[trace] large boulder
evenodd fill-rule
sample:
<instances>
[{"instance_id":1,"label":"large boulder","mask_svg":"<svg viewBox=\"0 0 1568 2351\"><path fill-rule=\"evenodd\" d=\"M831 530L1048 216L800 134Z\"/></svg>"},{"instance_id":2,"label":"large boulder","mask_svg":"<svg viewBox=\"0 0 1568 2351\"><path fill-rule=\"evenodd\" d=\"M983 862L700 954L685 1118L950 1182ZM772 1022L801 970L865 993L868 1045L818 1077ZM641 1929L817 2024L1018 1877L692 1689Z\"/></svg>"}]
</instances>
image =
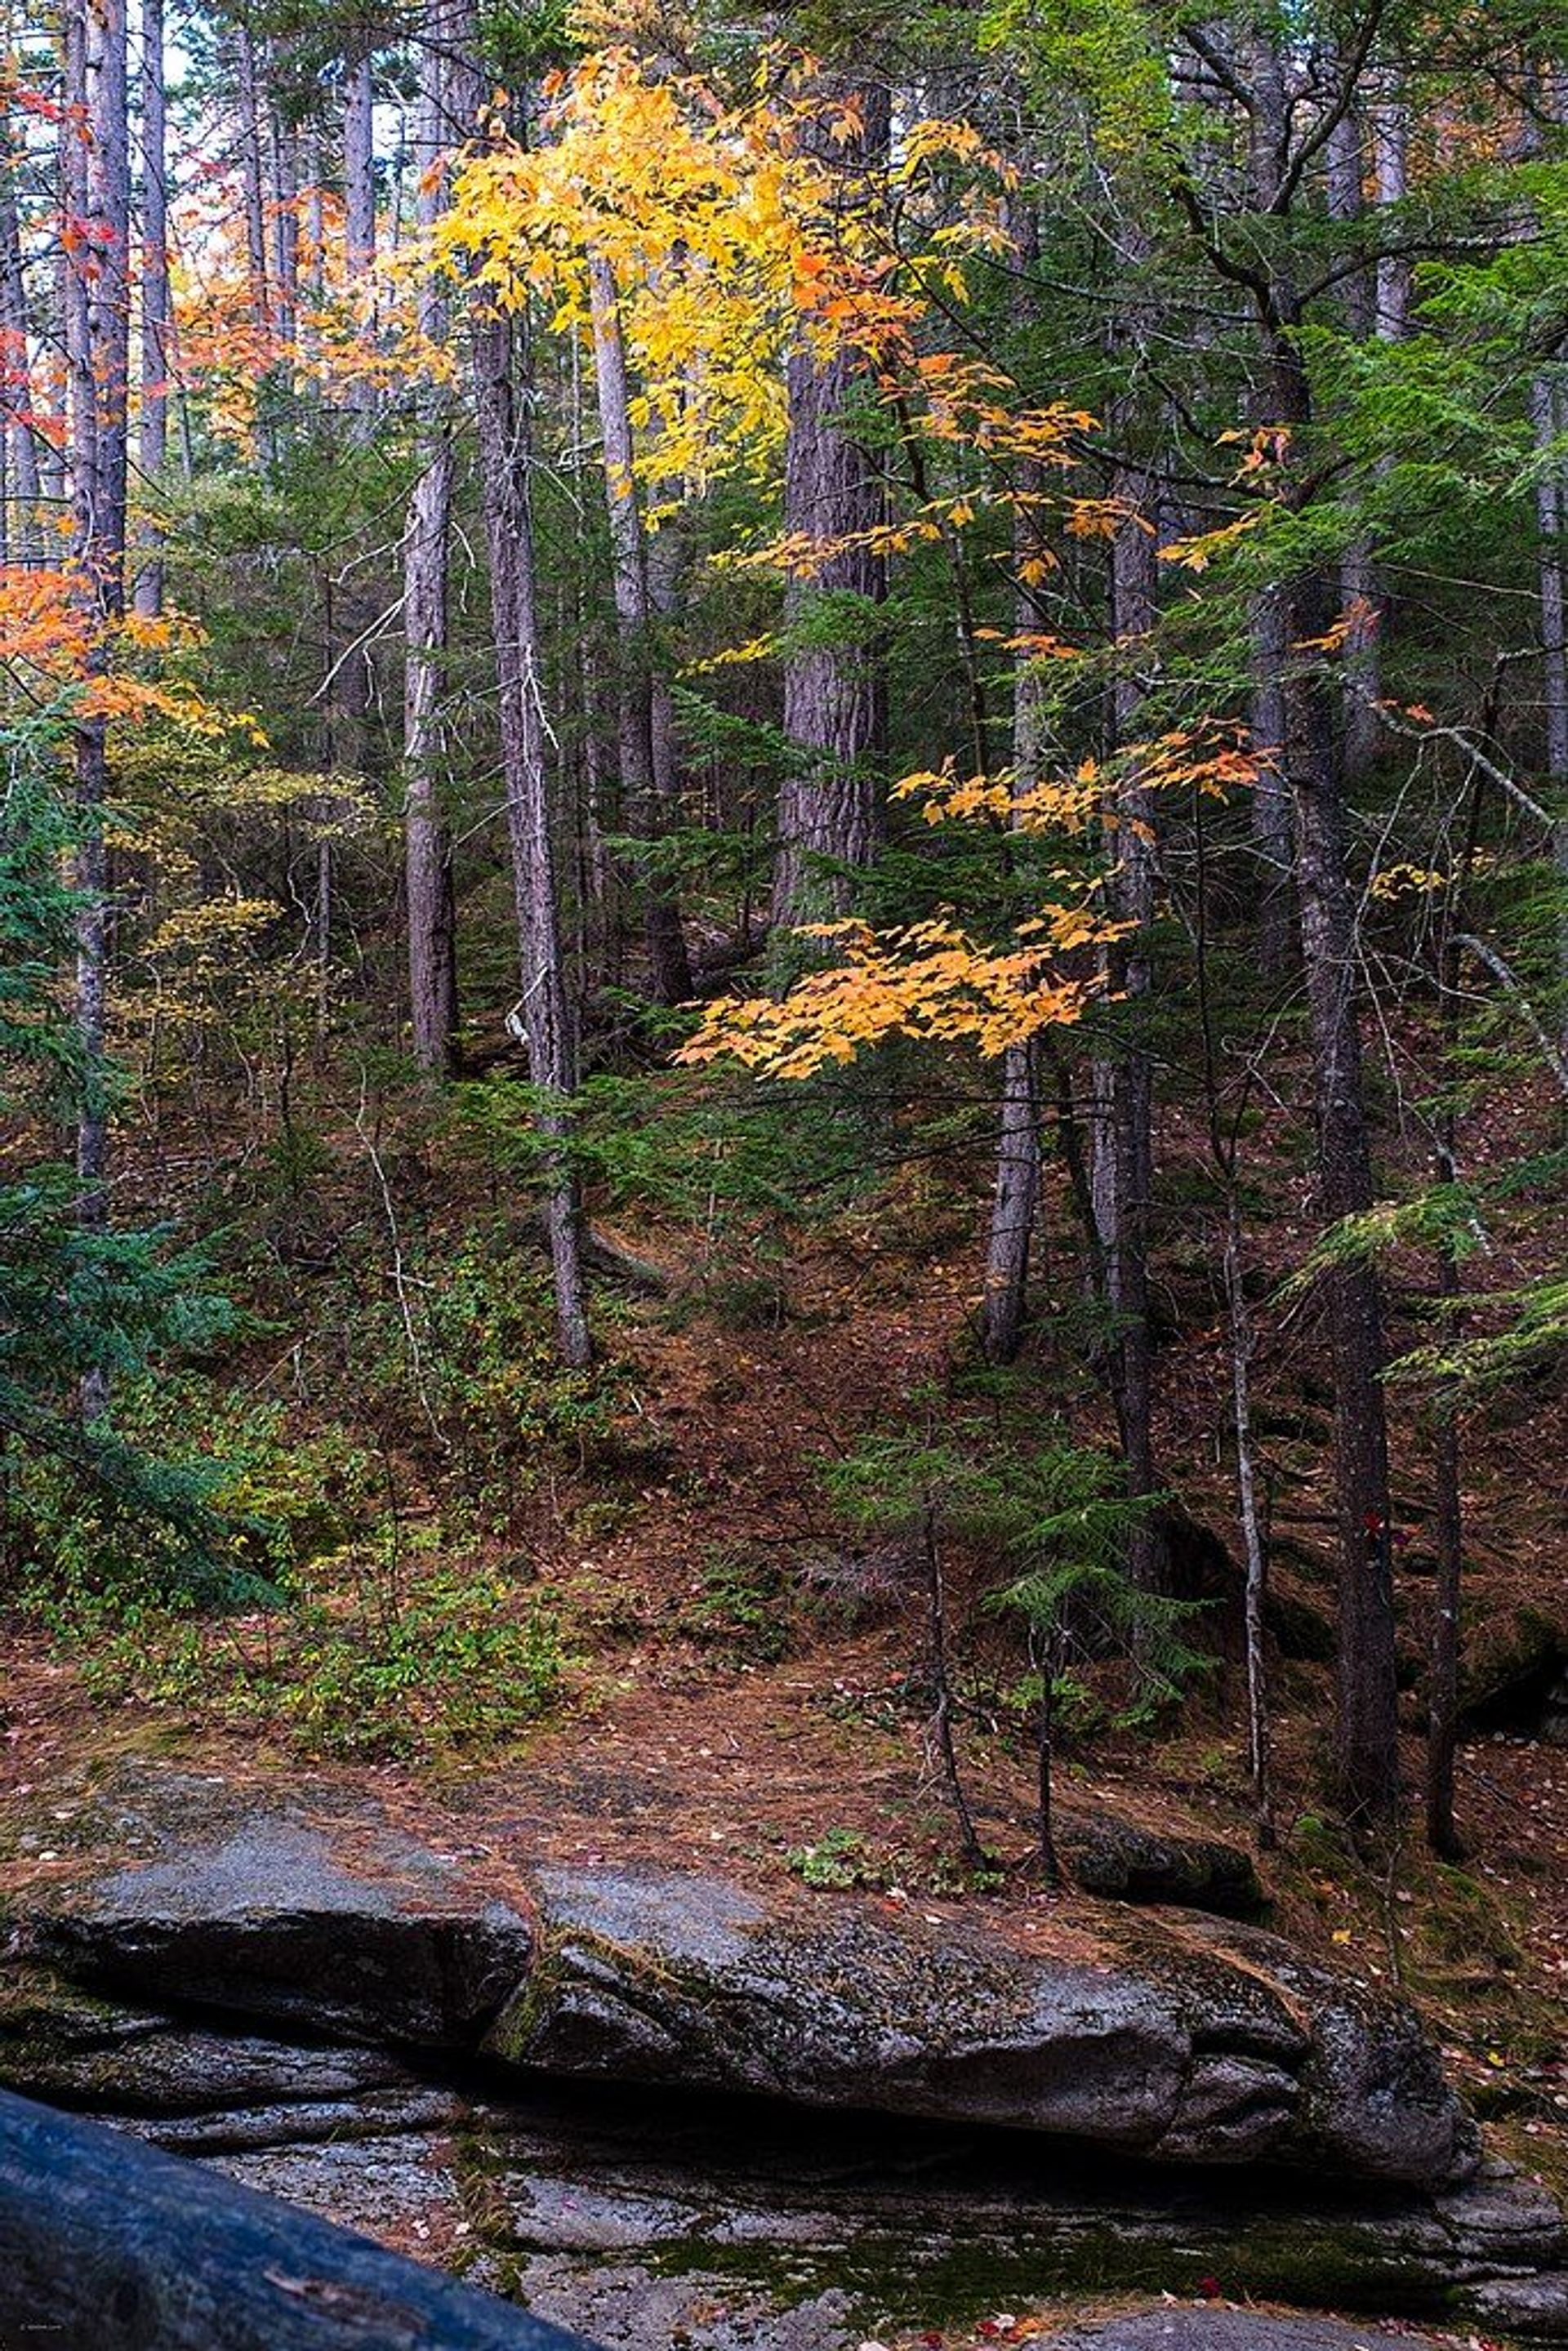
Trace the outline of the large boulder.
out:
<instances>
[{"instance_id":1,"label":"large boulder","mask_svg":"<svg viewBox=\"0 0 1568 2351\"><path fill-rule=\"evenodd\" d=\"M812 2106L859 2107L1035 2131L1175 2163L1322 2163L1369 2179L1432 2189L1467 2177L1476 2162L1473 2132L1416 2019L1343 1976L1309 1964L1278 1938L1193 1917L1130 1922L1113 1914L1054 1923L1030 1949L973 1925L862 1900L752 1892L699 1876L634 1869L539 1874L539 1959L486 2035L486 2051L510 2065L560 2074L762 2094Z\"/></svg>"},{"instance_id":2,"label":"large boulder","mask_svg":"<svg viewBox=\"0 0 1568 2351\"><path fill-rule=\"evenodd\" d=\"M193 1775L163 1774L154 1801L110 1799L83 1830L80 1865L31 1887L20 1904L19 1947L27 1958L81 1983L132 1990L143 2000L185 2002L298 2023L327 2033L436 2047L467 2048L529 1970L534 1937L526 1914L493 1895L465 1863L401 1830L370 1803L341 1803L308 1811ZM116 1859L121 1844L147 1857Z\"/></svg>"},{"instance_id":3,"label":"large boulder","mask_svg":"<svg viewBox=\"0 0 1568 2351\"><path fill-rule=\"evenodd\" d=\"M184 2069L208 2064L257 2106L273 2096L267 2032L485 2056L494 2065L541 2074L766 2095L806 2107L858 2108L1023 2130L1175 2164L1328 2164L1355 2179L1429 2189L1463 2178L1474 2164L1473 2133L1411 2013L1268 1934L1197 1911L1151 1912L1076 1900L1015 1913L771 1888L655 1868L538 1868L517 1838L467 1844L455 1820L396 1821L363 1787L321 1780L281 1790L167 1769L122 1778L20 1830L12 1949L24 1969L135 2001L141 2016L98 2038L90 2016L52 2037L12 2014L10 2078L32 2089L96 2105L118 2072L137 2084L141 2111L185 2102ZM325 2113L351 2097L393 2105L410 2090L402 2079L340 2081L323 2059L311 2095ZM262 2023L261 2040L193 2052L188 2028L222 2012ZM1 2009L30 1997L20 1980Z\"/></svg>"}]
</instances>

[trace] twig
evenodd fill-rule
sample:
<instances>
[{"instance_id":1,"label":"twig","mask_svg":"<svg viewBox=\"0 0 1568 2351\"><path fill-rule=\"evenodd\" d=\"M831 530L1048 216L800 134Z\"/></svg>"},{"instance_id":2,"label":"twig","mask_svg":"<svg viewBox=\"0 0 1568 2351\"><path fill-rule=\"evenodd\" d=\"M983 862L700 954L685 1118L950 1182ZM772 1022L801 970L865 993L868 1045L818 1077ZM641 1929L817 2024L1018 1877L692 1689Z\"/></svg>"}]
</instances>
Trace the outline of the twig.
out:
<instances>
[{"instance_id":1,"label":"twig","mask_svg":"<svg viewBox=\"0 0 1568 2351\"><path fill-rule=\"evenodd\" d=\"M423 1413L434 1436L444 1449L446 1442L433 1409L425 1382L423 1353L413 1319L397 1218L390 1186L379 1150L366 1122L367 1081L361 1068L359 1100L354 1123L379 1185L392 1248L392 1273L402 1322L414 1386Z\"/></svg>"}]
</instances>

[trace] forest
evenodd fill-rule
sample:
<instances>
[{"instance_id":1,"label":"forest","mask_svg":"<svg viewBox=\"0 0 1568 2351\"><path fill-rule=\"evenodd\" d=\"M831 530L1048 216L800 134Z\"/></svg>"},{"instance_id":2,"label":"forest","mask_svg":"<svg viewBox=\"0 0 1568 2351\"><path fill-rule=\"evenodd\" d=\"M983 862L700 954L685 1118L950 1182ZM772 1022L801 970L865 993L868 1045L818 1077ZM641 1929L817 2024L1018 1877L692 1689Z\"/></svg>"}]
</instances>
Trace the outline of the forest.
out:
<instances>
[{"instance_id":1,"label":"forest","mask_svg":"<svg viewBox=\"0 0 1568 2351\"><path fill-rule=\"evenodd\" d=\"M241 1797L444 1822L441 1850L713 1870L812 1917L899 1917L1067 1952L1121 1901L1251 1914L1419 2015L1459 2089L1527 2175L1560 2190L1568 2087L1568 9L1547 0L63 0L6 17L0 59L0 1708L4 1881L68 1976L103 1921L57 1945L85 1837L163 1850L152 1781L185 1788L176 1834ZM973 2306L865 2307L929 2344L1023 2338L987 2285ZM0 2082L96 2111L71 2064L5 2057L37 1994L0 1985ZM1237 2161L1256 2119L1116 2137L1101 2100L1090 2139ZM529 2017L529 2065L658 2080ZM605 2317L570 2299L557 2314L630 2346L753 2341ZM752 2092L752 2058L703 2043L678 2082ZM157 1995L246 2009L186 1955Z\"/></svg>"}]
</instances>

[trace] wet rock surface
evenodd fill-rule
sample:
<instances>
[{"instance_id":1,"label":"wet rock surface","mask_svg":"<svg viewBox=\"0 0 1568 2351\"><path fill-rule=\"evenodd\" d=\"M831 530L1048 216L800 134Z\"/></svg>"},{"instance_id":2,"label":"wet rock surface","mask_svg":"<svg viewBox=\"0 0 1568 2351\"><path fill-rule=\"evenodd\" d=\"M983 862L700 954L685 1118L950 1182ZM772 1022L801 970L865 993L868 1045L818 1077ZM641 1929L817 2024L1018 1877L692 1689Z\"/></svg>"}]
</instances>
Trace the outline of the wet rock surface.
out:
<instances>
[{"instance_id":1,"label":"wet rock surface","mask_svg":"<svg viewBox=\"0 0 1568 2351\"><path fill-rule=\"evenodd\" d=\"M1181 2163L1330 2162L1368 2179L1437 2188L1473 2165L1473 2136L1427 2038L1412 2017L1305 1960L1273 1936L1200 1919L1099 1923L1047 1953L1014 1949L986 1930L894 1908L789 1893L764 1896L695 1876L640 1870L539 1874L540 1960L486 2036L486 2050L508 2064L559 2074L749 2092L815 2105L857 2107L1036 2131Z\"/></svg>"},{"instance_id":2,"label":"wet rock surface","mask_svg":"<svg viewBox=\"0 0 1568 2351\"><path fill-rule=\"evenodd\" d=\"M106 1797L76 1832L84 1844L81 1871L35 1893L23 1908L20 1934L27 1954L76 1980L302 2023L325 2031L453 2048L467 2045L528 1970L534 1939L528 1918L487 1893L458 1857L432 1850L361 1802L303 1814L291 1804L192 1775L164 1774L143 1789L121 1789ZM117 1867L94 1861L93 1834L137 1846L148 1856Z\"/></svg>"},{"instance_id":3,"label":"wet rock surface","mask_svg":"<svg viewBox=\"0 0 1568 2351\"><path fill-rule=\"evenodd\" d=\"M1355 2328L1330 2320L1200 2306L1135 2313L1094 2325L1070 2327L1050 2338L1053 2351L1430 2351L1429 2343L1416 2335Z\"/></svg>"}]
</instances>

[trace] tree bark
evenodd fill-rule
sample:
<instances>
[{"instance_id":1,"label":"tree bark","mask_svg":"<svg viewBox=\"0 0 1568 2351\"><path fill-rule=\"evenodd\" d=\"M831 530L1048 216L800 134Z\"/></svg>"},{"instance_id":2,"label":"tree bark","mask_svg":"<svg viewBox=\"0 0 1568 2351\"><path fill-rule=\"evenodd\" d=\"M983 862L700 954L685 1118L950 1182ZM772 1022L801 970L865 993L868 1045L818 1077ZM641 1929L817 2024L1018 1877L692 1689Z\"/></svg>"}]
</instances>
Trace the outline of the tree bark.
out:
<instances>
[{"instance_id":1,"label":"tree bark","mask_svg":"<svg viewBox=\"0 0 1568 2351\"><path fill-rule=\"evenodd\" d=\"M374 333L373 276L376 259L376 223L374 162L374 110L372 58L369 47L360 46L347 62L344 92L342 147L345 212L345 254L350 299L359 309L361 332L368 337ZM375 406L374 386L363 371L355 374L350 394L350 405L361 413L369 413Z\"/></svg>"},{"instance_id":2,"label":"tree bark","mask_svg":"<svg viewBox=\"0 0 1568 2351\"><path fill-rule=\"evenodd\" d=\"M542 646L539 634L528 477L530 453L527 401L517 397L514 348L522 332L480 285L471 292L470 327L473 378L496 647L498 710L523 988L520 1006L531 1080L540 1100L536 1118L546 1147L546 1225L552 1267L558 1344L568 1365L583 1367L592 1359L583 1273L580 1193L570 1153L569 1110L577 1084L576 1044L564 967L546 753ZM463 67L454 119L476 121L479 108L470 68ZM471 17L463 11L461 39L469 44Z\"/></svg>"},{"instance_id":3,"label":"tree bark","mask_svg":"<svg viewBox=\"0 0 1568 2351\"><path fill-rule=\"evenodd\" d=\"M0 111L0 422L8 463L7 518L15 512L15 528L7 533L16 559L33 569L43 561L43 533L40 503L42 487L32 413L32 378L27 304L16 190L16 169L22 150L12 135L8 112Z\"/></svg>"},{"instance_id":4,"label":"tree bark","mask_svg":"<svg viewBox=\"0 0 1568 2351\"><path fill-rule=\"evenodd\" d=\"M1337 1774L1340 1799L1353 1820L1375 1820L1395 1811L1399 1794L1392 1551L1383 1370L1385 1363L1380 1282L1372 1266L1346 1264L1326 1274L1335 1387L1335 1465L1340 1540L1340 1632ZM1356 905L1346 865L1343 787L1334 738L1333 687L1294 651L1289 702L1288 751L1297 834L1302 955L1314 1060L1319 1207L1329 1226L1372 1207L1375 1197L1360 1040ZM1322 636L1333 602L1320 574L1295 582L1291 596L1291 636L1296 648Z\"/></svg>"},{"instance_id":5,"label":"tree bark","mask_svg":"<svg viewBox=\"0 0 1568 2351\"><path fill-rule=\"evenodd\" d=\"M653 634L647 549L636 486L627 370L613 271L602 256L593 256L589 266L596 382L617 631L617 680L618 742L623 806L645 840L655 847L664 829L664 806L655 728ZM654 996L664 1005L685 1002L693 993L692 976L677 906L656 870L643 875L645 935Z\"/></svg>"},{"instance_id":6,"label":"tree bark","mask_svg":"<svg viewBox=\"0 0 1568 2351\"><path fill-rule=\"evenodd\" d=\"M1359 537L1346 549L1339 567L1342 607L1353 622L1346 647L1343 711L1343 756L1347 776L1354 780L1367 771L1377 751L1378 727L1375 701L1380 690L1376 609L1377 586L1370 542ZM1364 212L1365 156L1361 109L1354 103L1347 108L1327 144L1325 177L1329 217L1337 224L1353 230ZM1375 283L1373 272L1364 265L1352 270L1343 282L1343 299L1346 329L1358 340L1372 335L1376 320Z\"/></svg>"},{"instance_id":7,"label":"tree bark","mask_svg":"<svg viewBox=\"0 0 1568 2351\"><path fill-rule=\"evenodd\" d=\"M1260 1850L1272 1850L1276 1843L1271 1771L1271 1721L1268 1674L1265 1613L1268 1593L1268 1560L1258 1504L1252 1428L1250 1378L1253 1341L1242 1263L1243 1237L1235 1167L1226 1167L1228 1192L1224 1271L1229 1328L1233 1420L1237 1444L1237 1489L1245 1557L1244 1619L1249 1712L1249 1745L1257 1841Z\"/></svg>"},{"instance_id":8,"label":"tree bark","mask_svg":"<svg viewBox=\"0 0 1568 2351\"><path fill-rule=\"evenodd\" d=\"M443 708L448 631L447 573L455 465L448 402L436 383L427 381L420 390L419 475L410 505L403 550L404 634L404 833L410 999L413 1052L422 1070L438 1079L451 1071L457 1015L455 904L450 838L440 807L444 739ZM450 6L439 6L422 53L414 138L416 231L428 239L444 206L436 172L448 139L445 57L451 43ZM417 326L430 347L444 342L450 323L440 280L431 269L420 271Z\"/></svg>"},{"instance_id":9,"label":"tree bark","mask_svg":"<svg viewBox=\"0 0 1568 2351\"><path fill-rule=\"evenodd\" d=\"M281 116L275 102L268 110L268 134L271 193L273 281L276 287L277 329L280 341L290 352L298 337L299 226L298 205L298 152L297 133Z\"/></svg>"},{"instance_id":10,"label":"tree bark","mask_svg":"<svg viewBox=\"0 0 1568 2351\"><path fill-rule=\"evenodd\" d=\"M166 113L163 0L141 0L141 164L140 395L138 463L143 496L156 496L166 461L172 319L167 189ZM164 587L162 531L151 517L141 526L134 594L134 608L141 618L155 619L162 612Z\"/></svg>"},{"instance_id":11,"label":"tree bark","mask_svg":"<svg viewBox=\"0 0 1568 2351\"><path fill-rule=\"evenodd\" d=\"M1043 1882L1050 1891L1058 1891L1063 1884L1063 1875L1054 1833L1053 1774L1055 1735L1055 1685L1058 1674L1060 1641L1055 1631L1030 1625L1029 1638L1030 1659L1040 1677L1040 1688L1035 1722L1037 1839Z\"/></svg>"},{"instance_id":12,"label":"tree bark","mask_svg":"<svg viewBox=\"0 0 1568 2351\"><path fill-rule=\"evenodd\" d=\"M89 676L100 675L108 662L107 635L123 617L128 446L130 174L127 33L123 0L70 0L65 22L65 85L68 113L66 200L76 232L67 261L66 349L71 402L72 549L96 632ZM100 715L78 718L75 732L76 785L84 824L78 853L77 1013L84 1075L77 1139L78 1213L84 1230L100 1232L108 1227L108 1106L105 1055L109 946L108 867L103 822L107 788L105 721ZM90 1416L102 1409L107 1396L100 1380L83 1386L83 1409Z\"/></svg>"},{"instance_id":13,"label":"tree bark","mask_svg":"<svg viewBox=\"0 0 1568 2351\"><path fill-rule=\"evenodd\" d=\"M1458 1741L1463 1538L1460 1440L1456 1397L1441 1395L1436 1399L1433 1462L1437 1567L1429 1667L1426 1802L1427 1838L1432 1852L1450 1860L1459 1857L1461 1848L1455 1820L1455 1770ZM1459 1274L1452 1248L1441 1249L1437 1267L1439 1295L1450 1304L1459 1295Z\"/></svg>"},{"instance_id":14,"label":"tree bark","mask_svg":"<svg viewBox=\"0 0 1568 2351\"><path fill-rule=\"evenodd\" d=\"M1293 821L1285 767L1285 673L1288 642L1283 596L1280 587L1270 585L1254 602L1251 632L1253 671L1249 721L1253 749L1260 763L1252 789L1251 833L1261 876L1258 904L1258 950L1264 977L1275 982L1284 975L1291 958L1294 922L1292 901Z\"/></svg>"},{"instance_id":15,"label":"tree bark","mask_svg":"<svg viewBox=\"0 0 1568 2351\"><path fill-rule=\"evenodd\" d=\"M1040 1194L1040 1155L1038 1050L1033 1041L1008 1048L1002 1059L1000 1114L981 1318L981 1346L988 1361L999 1364L1014 1361L1022 1341L1031 1238ZM1023 655L1015 670L1013 726L1013 799L1016 806L1039 786L1045 747L1042 684L1037 668ZM1039 525L1030 499L1042 486L1036 468L1027 470L1014 510L1015 623L1021 635L1036 629L1039 615L1022 569L1038 543Z\"/></svg>"},{"instance_id":16,"label":"tree bark","mask_svg":"<svg viewBox=\"0 0 1568 2351\"><path fill-rule=\"evenodd\" d=\"M237 88L240 114L240 146L252 321L258 330L266 331L272 322L266 225L266 196L260 97L255 45L249 30L242 22L236 32Z\"/></svg>"},{"instance_id":17,"label":"tree bark","mask_svg":"<svg viewBox=\"0 0 1568 2351\"><path fill-rule=\"evenodd\" d=\"M933 1708L930 1733L957 1823L964 1865L974 1872L985 1867L987 1856L978 1836L964 1785L955 1734L953 1693L947 1650L946 1581L934 1504L928 1499L921 1510L920 1535L925 1572L928 1656L933 1686Z\"/></svg>"},{"instance_id":18,"label":"tree bark","mask_svg":"<svg viewBox=\"0 0 1568 2351\"><path fill-rule=\"evenodd\" d=\"M1561 457L1543 463L1536 488L1540 612L1544 681L1543 695L1546 773L1553 783L1568 782L1568 652L1563 539L1568 513ZM1563 406L1554 377L1542 371L1531 384L1531 413L1538 449L1545 455L1557 444L1563 429Z\"/></svg>"},{"instance_id":19,"label":"tree bark","mask_svg":"<svg viewBox=\"0 0 1568 2351\"><path fill-rule=\"evenodd\" d=\"M1148 1222L1153 1177L1153 1062L1145 1031L1152 978L1150 950L1156 879L1154 795L1131 774L1120 783L1108 832L1107 911L1128 930L1109 954L1111 988L1124 1005L1127 1033L1122 1054L1096 1070L1095 1200L1107 1277L1107 1304L1116 1320L1114 1383L1131 1498L1138 1499L1156 1492L1153 1433L1154 1353L1148 1308ZM1136 739L1145 693L1134 669L1157 614L1158 573L1153 485L1142 471L1124 470L1114 491L1126 511L1113 543L1113 631L1116 664L1113 691L1113 730L1119 750ZM1152 1511L1144 1513L1129 1541L1129 1573L1144 1588L1157 1589L1163 1578L1163 1543Z\"/></svg>"},{"instance_id":20,"label":"tree bark","mask_svg":"<svg viewBox=\"0 0 1568 2351\"><path fill-rule=\"evenodd\" d=\"M1374 1191L1360 1037L1357 908L1346 863L1345 780L1338 732L1338 689L1310 650L1330 629L1336 601L1327 575L1310 568L1285 584L1285 760L1295 828L1299 919L1313 1060L1319 1207L1329 1226L1372 1206ZM1334 1771L1339 1801L1354 1824L1384 1821L1398 1807L1399 1779L1389 1481L1383 1374L1385 1360L1379 1280L1371 1266L1349 1265L1325 1275L1335 1389L1334 1465L1339 1539L1339 1681ZM1313 422L1312 398L1299 339L1300 304L1289 266L1280 262L1251 283L1274 424L1287 433L1288 496L1311 496L1291 457ZM1291 120L1278 47L1260 32L1250 40L1251 203L1265 213L1289 201Z\"/></svg>"},{"instance_id":21,"label":"tree bark","mask_svg":"<svg viewBox=\"0 0 1568 2351\"><path fill-rule=\"evenodd\" d=\"M864 381L865 362L851 349L824 355L803 329L789 361L784 531L821 549L808 579L792 579L786 596L785 630L794 634L785 670L783 730L794 758L780 792L772 913L775 925L786 926L843 914L851 900L851 870L873 863L881 836L881 804L873 763L883 733L884 698L882 655L871 616L886 593L885 563L873 549L851 543L879 526L886 507L876 458L856 439L847 413ZM842 143L821 132L821 152L842 170L868 172L885 151L890 116L886 92L866 85L854 92L864 129ZM852 643L805 643L810 622L839 599L854 620Z\"/></svg>"}]
</instances>

